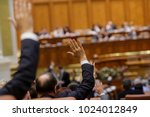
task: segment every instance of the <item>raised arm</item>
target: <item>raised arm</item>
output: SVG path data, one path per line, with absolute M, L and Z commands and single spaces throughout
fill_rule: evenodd
M 15 25 L 17 30 L 20 31 L 22 35 L 21 36 L 21 58 L 20 56 L 19 66 L 16 73 L 14 75 L 13 79 L 6 84 L 1 90 L 0 88 L 0 99 L 5 99 L 3 100 L 10 99 L 22 99 L 25 95 L 27 91 L 28 91 L 30 87 L 32 82 L 34 81 L 37 67 L 38 61 L 39 45 L 37 36 L 33 33 L 33 28 L 31 10 L 31 3 L 28 1 L 30 0 L 16 0 L 15 4 L 15 8 L 17 16 L 16 17 L 16 21 L 11 18 L 11 22 Z
M 94 80 L 94 66 L 89 63 L 86 56 L 85 52 L 81 44 L 80 43 L 80 42 L 73 40 L 69 40 L 69 45 L 72 51 L 70 52 L 69 53 L 78 58 L 79 58 L 81 65 L 82 71 L 82 75 L 83 79 L 81 83 L 77 89 L 78 90 L 69 93 L 68 96 L 69 97 L 74 97 L 78 100 L 82 100 L 86 98 L 88 98 L 86 97 L 90 94 L 88 93 L 91 92 L 93 88 L 95 83 Z

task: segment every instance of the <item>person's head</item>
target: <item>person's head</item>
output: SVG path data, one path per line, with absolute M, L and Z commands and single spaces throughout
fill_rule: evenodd
M 71 91 L 75 91 L 79 85 L 78 83 L 70 83 L 68 86 L 69 89 L 71 89 Z
M 98 93 L 102 93 L 104 88 L 102 82 L 98 79 L 95 80 L 95 85 L 93 89 L 94 91 Z
M 64 68 L 62 66 L 58 66 L 58 69 L 61 70 Z
M 56 91 L 56 95 L 54 96 L 61 98 L 62 97 L 66 97 L 71 91 L 72 90 L 66 87 L 62 87 L 60 88 Z
M 64 68 L 61 66 L 57 66 L 56 69 L 57 67 L 56 71 L 60 74 L 64 71 Z
M 112 77 L 110 74 L 107 79 L 107 85 L 109 85 L 109 87 L 112 83 L 113 78 Z
M 56 79 L 52 74 L 46 73 L 40 76 L 36 79 L 36 89 L 38 94 L 42 95 L 50 93 L 55 93 L 55 89 L 57 84 L 57 80 Z
M 132 83 L 130 79 L 127 79 L 123 80 L 123 88 L 126 90 L 131 88 L 132 84 Z
M 143 91 L 143 90 L 142 77 L 141 76 L 137 77 L 134 81 L 134 86 L 135 90 L 138 90 Z
M 148 79 L 148 85 L 150 85 L 150 79 Z
M 65 35 L 67 33 L 71 33 L 72 32 L 70 28 L 68 27 L 70 26 L 66 26 L 65 25 L 64 30 Z
M 108 24 L 111 25 L 114 23 L 111 21 L 109 21 Z

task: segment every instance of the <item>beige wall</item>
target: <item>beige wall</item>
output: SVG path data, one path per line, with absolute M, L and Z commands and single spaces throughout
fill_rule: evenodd
M 135 23 L 133 24 L 139 25 L 143 25 L 150 24 L 150 0 L 32 0 L 33 2 L 33 12 L 35 28 L 35 31 L 39 31 L 42 27 L 46 27 L 49 30 L 51 30 L 58 26 L 64 26 L 68 25 L 73 29 L 84 28 L 91 27 L 91 25 L 97 23 L 103 25 L 107 24 L 105 23 L 111 20 L 115 23 L 119 25 L 120 25 L 125 21 L 131 21 Z
M 11 32 L 10 28 L 10 24 L 8 20 L 9 14 L 9 7 L 8 0 L 0 0 L 0 26 L 1 30 L 0 28 L 1 32 L 2 43 L 1 46 L 2 44 L 3 55 L 5 56 L 9 56 L 13 55 L 12 45 Z

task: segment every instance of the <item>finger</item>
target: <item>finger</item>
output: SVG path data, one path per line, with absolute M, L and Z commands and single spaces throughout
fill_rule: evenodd
M 74 39 L 69 41 L 71 42 L 73 49 L 74 47 L 74 51 L 75 51 L 79 48 L 75 46 L 77 45 L 74 43 L 76 43 Z
M 73 57 L 74 55 L 74 53 L 72 52 L 67 52 L 67 53 L 72 55 Z
M 31 13 L 31 6 L 32 6 L 30 1 L 29 0 L 25 0 L 24 3 L 24 7 L 23 12 L 25 16 L 29 16 Z
M 10 17 L 8 19 L 12 25 L 16 28 L 17 28 L 17 24 L 14 18 Z
M 70 38 L 69 43 L 69 45 L 73 52 L 74 52 L 76 48 L 75 47 L 73 42 Z
M 15 0 L 15 8 L 16 20 L 19 20 L 22 16 L 21 12 L 22 14 L 22 7 L 21 9 L 22 5 L 22 0 Z
M 71 40 L 68 40 L 68 44 L 72 52 L 74 49 L 72 46 Z
M 20 8 L 20 17 L 23 18 L 23 17 L 28 15 L 28 11 L 27 13 L 28 9 L 28 0 L 20 0 L 19 6 Z
M 27 6 L 27 0 L 24 0 L 22 4 L 22 13 L 25 17 L 26 16 L 28 15 L 27 8 L 28 4 Z
M 28 14 L 32 14 L 32 5 L 30 1 L 28 0 L 27 1 L 27 12 Z
M 19 13 L 18 4 L 18 0 L 15 0 L 14 4 L 14 8 L 16 16 L 16 19 L 19 19 Z
M 75 42 L 77 41 L 73 39 L 73 42 L 76 49 L 79 49 L 80 48 L 77 42 Z
M 92 60 L 89 61 L 92 66 Z
M 23 14 L 24 10 L 23 12 L 24 6 L 24 4 L 25 0 L 17 0 L 18 2 L 18 12 L 20 17 L 18 18 L 22 18 L 23 16 Z
M 90 64 L 94 66 L 95 68 L 95 62 L 92 60 L 90 60 Z
M 92 65 L 95 67 L 95 62 L 93 61 Z
M 82 47 L 82 45 L 80 41 L 78 39 L 77 42 L 80 47 Z
M 77 42 L 79 46 L 83 51 L 84 49 L 80 41 L 78 39 Z
M 65 42 L 67 45 L 70 45 L 70 39 L 66 39 Z

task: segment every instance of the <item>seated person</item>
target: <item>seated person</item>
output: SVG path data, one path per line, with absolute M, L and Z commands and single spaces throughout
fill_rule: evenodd
M 68 87 L 71 91 L 75 91 L 79 85 L 79 83 L 73 82 L 69 84 Z
M 69 73 L 66 71 L 64 71 L 66 70 L 62 68 L 64 67 L 59 66 L 57 67 L 59 74 L 59 76 L 57 76 L 53 69 L 54 69 L 55 64 L 53 61 L 49 67 L 47 72 L 51 73 L 58 81 L 59 87 L 63 86 L 61 87 L 67 87 L 70 83 L 71 82 L 70 79 L 70 73 Z
M 67 87 L 70 83 L 71 82 L 70 79 L 70 74 L 66 71 L 62 68 L 64 67 L 59 66 L 61 67 L 58 67 L 59 73 L 59 77 L 58 78 L 62 83 L 62 87 Z
M 68 89 L 66 94 L 65 90 L 63 94 L 61 91 L 61 95 L 58 95 L 60 96 L 56 98 L 64 97 L 74 97 L 74 98 L 79 100 L 84 99 L 88 96 L 89 92 L 91 92 L 94 86 L 94 77 L 93 75 L 94 69 L 93 65 L 89 64 L 89 61 L 88 63 L 86 55 L 82 46 L 79 42 L 77 42 L 74 40 L 68 40 L 68 44 L 70 47 L 72 51 L 73 52 L 67 52 L 78 58 L 80 58 L 81 65 L 82 71 L 82 75 L 83 79 L 81 83 L 76 89 L 75 91 L 68 91 Z M 53 74 L 51 73 L 45 73 L 36 79 L 36 87 L 39 99 L 40 98 L 55 98 L 56 94 L 57 81 Z
M 137 93 L 140 94 L 144 94 L 142 81 L 141 78 L 136 78 L 134 81 L 133 89 L 136 90 Z
M 144 93 L 150 92 L 150 90 L 149 81 L 146 79 L 144 79 L 142 80 L 143 88 Z
M 109 21 L 106 25 L 105 30 L 107 31 L 105 32 L 110 32 L 118 28 L 117 27 L 112 21 Z
M 132 89 L 132 84 L 131 80 L 127 79 L 126 78 L 123 82 L 123 86 L 124 90 L 118 94 L 118 99 L 121 99 L 126 98 L 124 97 L 128 94 L 144 94 L 142 92 L 135 89 Z
M 109 100 L 109 96 L 104 90 L 104 86 L 100 80 L 98 79 L 96 79 L 95 82 L 95 86 L 93 90 L 94 90 L 94 97 L 98 97 L 102 100 Z
M 62 29 L 64 30 L 64 34 L 67 35 L 71 33 L 72 33 L 72 32 L 69 26 L 66 26 Z

